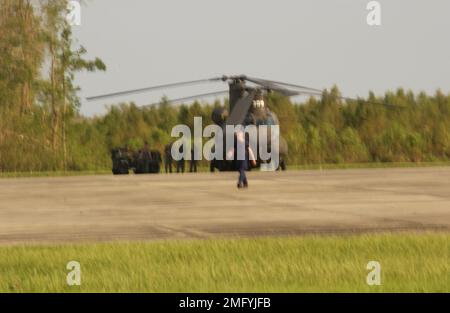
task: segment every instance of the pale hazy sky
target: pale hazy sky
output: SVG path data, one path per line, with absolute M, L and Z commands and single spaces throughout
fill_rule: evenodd
M 82 113 L 89 115 L 105 113 L 105 105 L 125 101 L 134 101 L 140 105 L 156 102 L 165 94 L 172 98 L 194 94 L 226 89 L 226 85 L 220 83 L 87 103 L 83 97 L 180 81 L 213 77 L 224 74 L 241 74 L 305 85 L 318 88 L 327 88 L 336 83 L 346 97 L 365 96 L 371 89 L 378 94 L 402 86 L 408 90 L 433 92 L 439 87 L 446 93 L 450 91 L 450 0 L 380 0 L 382 8 L 382 27 L 369 27 L 366 22 L 368 0 L 139 0 L 85 0 L 82 9 L 82 26 L 74 26 L 74 33 L 80 43 L 88 49 L 90 57 L 100 56 L 108 66 L 107 73 L 79 74 L 76 81 L 81 87 Z

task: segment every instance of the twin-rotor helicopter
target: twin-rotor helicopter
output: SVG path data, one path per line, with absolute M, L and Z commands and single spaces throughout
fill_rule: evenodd
M 201 84 L 223 82 L 228 83 L 228 90 L 207 93 L 171 100 L 168 102 L 181 103 L 191 100 L 228 94 L 229 100 L 229 107 L 216 107 L 212 113 L 212 118 L 213 122 L 221 127 L 241 125 L 244 126 L 253 125 L 257 126 L 264 125 L 279 125 L 279 120 L 275 113 L 271 111 L 267 104 L 267 95 L 273 92 L 288 97 L 301 95 L 316 96 L 321 96 L 323 91 L 319 89 L 276 81 L 250 77 L 245 75 L 225 76 L 220 77 L 167 84 L 131 90 L 105 94 L 87 98 L 87 101 L 92 101 L 122 96 L 126 96 L 155 91 Z M 236 162 L 232 161 L 227 161 L 225 157 L 218 160 L 214 158 L 211 162 L 211 170 L 227 171 L 236 170 Z M 279 162 L 279 169 L 286 170 L 286 159 L 288 152 L 288 146 L 285 140 L 280 136 L 278 148 Z M 268 162 L 263 160 L 256 152 L 257 165 Z M 270 135 L 268 144 L 270 149 Z

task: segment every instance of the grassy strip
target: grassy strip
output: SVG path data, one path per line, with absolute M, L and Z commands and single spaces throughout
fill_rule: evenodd
M 93 171 L 53 171 L 31 172 L 0 172 L 0 178 L 12 178 L 33 177 L 53 177 L 76 176 L 99 175 L 112 174 L 111 170 L 107 169 L 100 169 Z
M 333 169 L 353 169 L 376 168 L 409 168 L 432 167 L 450 166 L 450 161 L 437 161 L 435 162 L 424 162 L 418 163 L 406 162 L 384 163 L 357 163 L 335 164 L 320 164 L 298 165 L 288 165 L 288 170 L 310 170 Z M 100 170 L 88 171 L 76 171 L 32 172 L 0 172 L 0 178 L 38 177 L 48 177 L 71 176 L 100 175 L 111 175 L 111 169 L 98 169 Z M 198 166 L 198 172 L 209 172 L 209 166 Z M 189 165 L 187 163 L 187 171 Z M 164 169 L 162 169 L 162 173 L 164 173 Z
M 0 292 L 237 292 L 450 292 L 450 233 L 428 233 L 424 234 L 385 234 L 349 236 L 312 236 L 284 238 L 232 239 L 176 241 L 141 243 L 117 243 L 55 246 L 16 246 L 0 248 Z M 66 264 L 73 259 L 81 263 L 82 283 L 80 287 L 68 287 L 66 283 Z M 365 279 L 370 271 L 365 268 L 370 260 L 381 262 L 381 286 L 368 286 Z
M 298 165 L 288 165 L 288 170 L 307 170 L 330 169 L 359 169 L 382 168 L 412 168 L 431 167 L 435 167 L 450 166 L 450 161 L 437 161 L 435 162 L 423 162 L 419 163 L 407 162 L 398 162 L 382 163 L 378 162 L 368 163 L 355 163 L 333 164 L 320 164 Z

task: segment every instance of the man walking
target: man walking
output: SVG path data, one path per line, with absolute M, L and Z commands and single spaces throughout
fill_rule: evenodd
M 236 132 L 236 141 L 235 148 L 229 151 L 230 157 L 233 153 L 236 161 L 237 168 L 239 172 L 238 184 L 237 185 L 238 189 L 248 188 L 248 180 L 245 173 L 248 169 L 249 162 L 251 162 L 252 166 L 256 166 L 256 159 L 252 149 L 249 144 L 248 136 L 245 135 L 244 131 L 240 130 Z M 241 149 L 244 148 L 244 152 L 241 156 L 238 152 L 238 147 L 241 146 Z

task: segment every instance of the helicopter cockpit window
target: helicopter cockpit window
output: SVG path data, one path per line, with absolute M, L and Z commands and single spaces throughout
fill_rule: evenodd
M 264 100 L 254 100 L 253 103 L 253 107 L 256 108 L 263 108 L 265 107 L 265 103 Z

